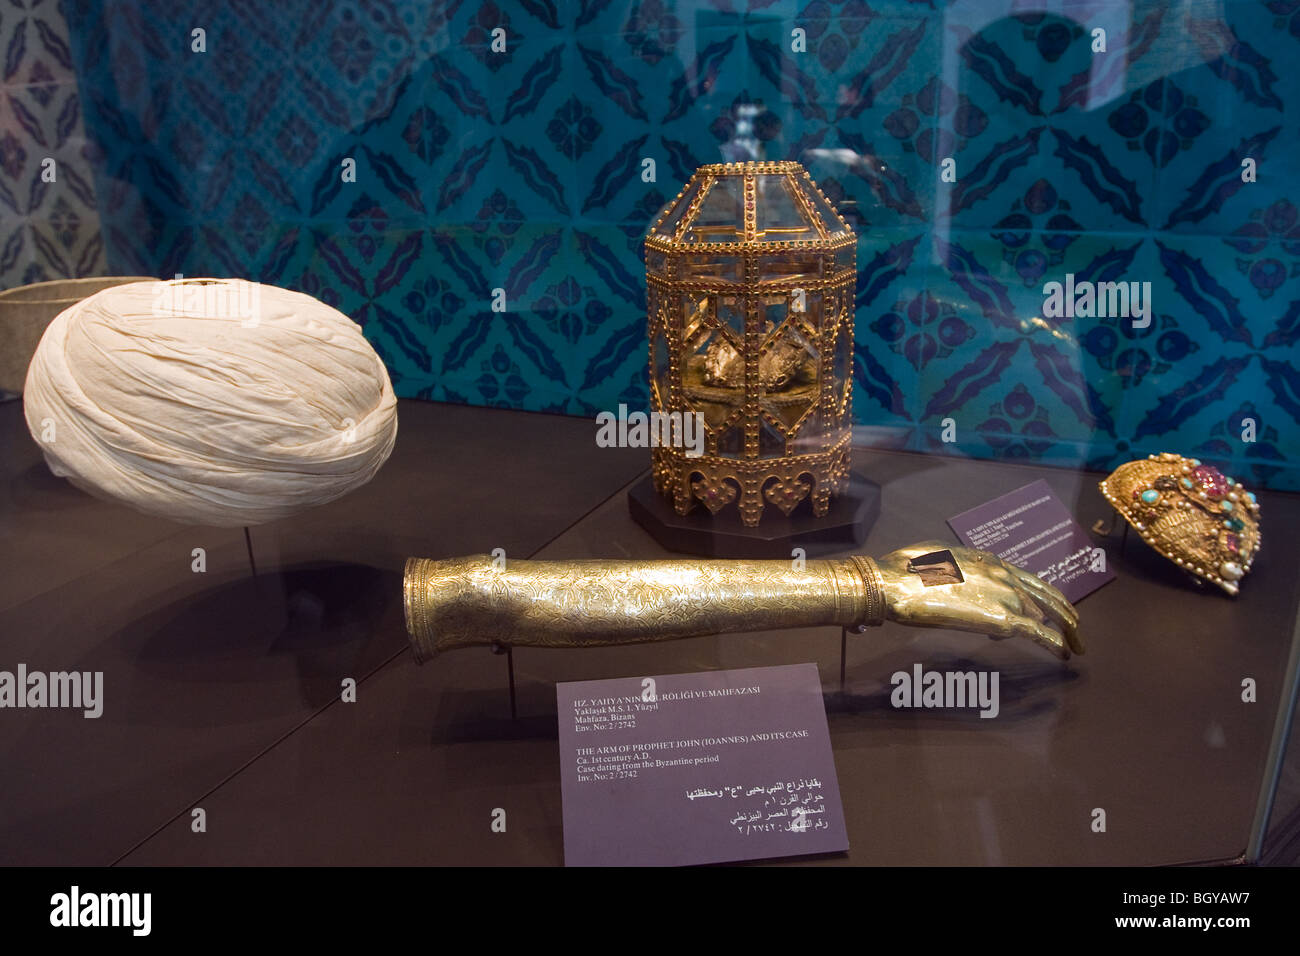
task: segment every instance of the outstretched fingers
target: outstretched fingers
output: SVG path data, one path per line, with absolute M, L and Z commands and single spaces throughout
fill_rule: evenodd
M 1025 637 L 1046 648 L 1063 660 L 1067 660 L 1070 656 L 1070 649 L 1067 645 L 1062 633 L 1052 629 L 1045 622 L 1035 621 L 1025 618 L 1021 618 L 1012 626 L 1016 636 Z
M 1039 608 L 1028 593 L 1010 585 L 1006 594 L 1002 599 L 1000 608 L 986 610 L 981 617 L 983 626 L 981 630 L 989 636 L 999 639 L 1008 638 L 1027 638 L 1049 650 L 1061 659 L 1067 659 L 1070 653 L 1062 635 L 1048 627 L 1045 620 L 1035 620 L 1032 616 Z M 966 629 L 976 630 L 968 624 Z
M 1028 572 L 1014 566 L 1007 565 L 1017 586 L 1031 595 L 1035 603 L 1060 630 L 1069 648 L 1074 654 L 1084 654 L 1084 647 L 1079 634 L 1079 618 L 1076 610 L 1060 591 Z

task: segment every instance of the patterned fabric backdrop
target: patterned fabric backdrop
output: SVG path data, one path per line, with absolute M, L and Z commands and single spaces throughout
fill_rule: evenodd
M 81 111 L 77 80 L 70 53 L 68 24 L 55 0 L 0 0 L 0 183 L 0 289 L 53 279 L 105 274 L 107 268 Z M 56 160 L 51 168 L 43 162 L 48 159 Z
M 647 403 L 642 233 L 699 163 L 755 157 L 800 159 L 860 232 L 855 413 L 877 442 L 918 450 L 1107 468 L 1149 450 L 1196 454 L 1256 483 L 1300 489 L 1300 222 L 1294 185 L 1300 172 L 1300 0 L 918 0 L 446 0 L 228 0 L 224 2 L 66 0 L 91 155 L 70 151 L 65 161 L 96 186 L 112 272 L 244 276 L 310 292 L 355 317 L 388 364 L 399 395 L 578 414 Z M 1043 285 L 1072 273 L 1078 281 L 1150 282 L 1150 327 L 1111 318 L 1045 316 Z M 506 290 L 507 312 L 491 311 L 492 289 Z M 656 160 L 656 181 L 642 181 L 642 158 Z M 356 160 L 356 182 L 340 178 L 345 158 Z M 504 29 L 505 51 L 491 49 L 495 29 Z M 950 418 L 958 441 L 940 440 Z

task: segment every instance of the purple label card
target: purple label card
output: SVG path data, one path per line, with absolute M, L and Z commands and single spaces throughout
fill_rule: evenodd
M 1104 551 L 1095 545 L 1043 479 L 948 519 L 948 523 L 964 545 L 993 553 L 1002 559 L 1036 575 L 1059 590 L 1073 603 L 1115 578 L 1115 574 L 1107 567 Z
M 565 857 L 568 866 L 687 865 L 845 851 L 848 844 L 817 665 L 809 664 L 557 684 Z

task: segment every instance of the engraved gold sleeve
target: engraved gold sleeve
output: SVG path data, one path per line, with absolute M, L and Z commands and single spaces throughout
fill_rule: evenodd
M 651 642 L 715 634 L 831 625 L 855 629 L 891 621 L 910 626 L 965 630 L 1000 638 L 1025 637 L 1064 659 L 1082 651 L 1076 610 L 1055 587 L 985 551 L 924 541 L 874 559 L 858 556 L 808 561 L 798 568 L 790 560 L 656 560 L 498 561 L 487 555 L 441 560 L 410 558 L 405 566 L 404 605 L 407 632 L 417 660 L 422 662 L 442 651 L 472 645 L 571 647 Z
M 789 560 L 666 560 L 496 561 L 488 554 L 444 560 L 409 558 L 404 571 L 404 606 L 407 631 L 417 661 L 424 662 L 441 651 L 473 645 L 507 645 L 565 647 L 652 642 L 721 633 L 831 625 L 851 628 L 879 624 L 884 620 L 884 599 L 878 571 L 872 559 L 858 556 L 808 562 L 799 569 Z

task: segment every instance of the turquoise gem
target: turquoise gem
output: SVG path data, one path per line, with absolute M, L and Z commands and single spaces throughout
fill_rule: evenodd
M 1253 504 L 1257 503 L 1256 494 L 1249 492 L 1247 492 L 1246 495 L 1250 502 Z
M 1140 497 L 1143 502 L 1150 504 L 1154 503 L 1159 500 L 1159 493 L 1155 490 L 1149 489 L 1142 492 Z
M 1195 466 L 1199 466 L 1201 463 L 1200 459 L 1193 458 L 1189 460 L 1191 465 Z
M 1224 476 L 1224 480 L 1229 488 L 1230 488 L 1236 484 L 1235 479 L 1229 476 Z
M 1234 507 L 1233 503 L 1225 500 L 1221 502 L 1221 509 L 1225 512 L 1231 512 Z
M 1182 484 L 1184 488 L 1190 489 L 1193 487 L 1193 483 L 1191 479 L 1187 477 L 1183 477 L 1181 480 L 1181 484 Z

